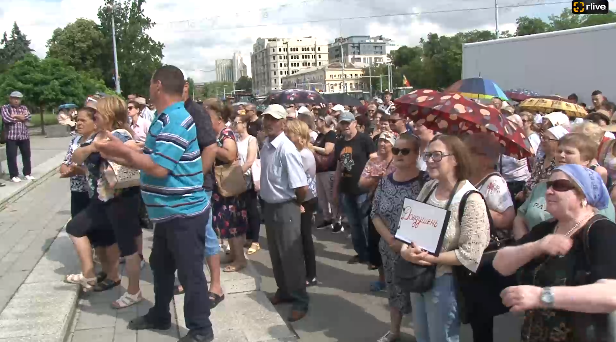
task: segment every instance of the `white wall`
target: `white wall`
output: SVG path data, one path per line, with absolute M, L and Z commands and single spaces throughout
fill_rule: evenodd
M 462 78 L 481 77 L 493 80 L 504 90 L 515 88 L 525 88 L 546 95 L 558 94 L 565 97 L 575 92 L 581 100 L 591 107 L 591 92 L 600 89 L 611 102 L 616 100 L 616 23 L 598 26 L 522 37 L 504 39 L 481 43 L 465 44 L 463 50 Z

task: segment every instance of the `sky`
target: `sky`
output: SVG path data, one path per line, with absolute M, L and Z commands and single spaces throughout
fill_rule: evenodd
M 148 0 L 144 6 L 144 11 L 157 25 L 148 32 L 154 39 L 165 43 L 163 63 L 176 65 L 198 82 L 215 81 L 214 65 L 216 59 L 231 58 L 234 51 L 241 52 L 250 74 L 250 53 L 257 38 L 297 38 L 311 36 L 331 42 L 337 37 L 355 35 L 381 35 L 394 40 L 397 44 L 413 46 L 429 33 L 450 34 L 473 29 L 495 30 L 494 0 L 259 0 L 209 1 L 187 0 Z M 54 29 L 65 26 L 80 17 L 97 21 L 96 13 L 103 0 L 0 0 L 0 32 L 10 31 L 14 20 L 31 41 L 31 46 L 37 55 L 44 57 L 47 51 L 46 44 Z M 571 3 L 558 0 L 499 0 L 499 30 L 515 31 L 515 18 L 524 15 L 546 19 L 550 15 L 559 13 Z

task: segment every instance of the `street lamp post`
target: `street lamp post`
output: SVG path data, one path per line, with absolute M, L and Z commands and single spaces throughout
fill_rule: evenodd
M 112 2 L 111 15 L 112 28 L 113 50 L 114 59 L 115 71 L 115 81 L 116 93 L 120 94 L 121 92 L 119 76 L 118 64 L 117 57 L 116 36 L 115 31 L 115 22 L 114 18 L 115 14 L 114 13 L 115 4 L 116 3 Z

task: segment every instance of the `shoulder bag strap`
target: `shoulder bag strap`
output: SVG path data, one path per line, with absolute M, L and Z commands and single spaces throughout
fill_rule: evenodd
M 489 174 L 480 181 L 480 182 L 474 187 L 478 189 L 482 187 L 491 177 L 496 176 L 502 177 L 500 173 L 496 172 L 494 172 Z
M 460 202 L 458 212 L 459 217 L 459 221 L 460 223 L 464 214 L 465 207 L 469 196 L 474 193 L 475 193 L 481 196 L 485 206 L 488 217 L 490 228 L 491 233 L 492 233 L 493 221 L 488 207 L 484 197 L 483 196 L 479 191 L 475 190 L 470 190 L 464 194 Z
M 589 237 L 589 233 L 591 228 L 593 224 L 599 221 L 607 219 L 602 215 L 594 215 L 586 224 L 586 226 L 582 232 L 582 239 L 585 257 L 587 264 L 587 266 L 590 266 L 590 261 L 589 254 L 590 250 Z

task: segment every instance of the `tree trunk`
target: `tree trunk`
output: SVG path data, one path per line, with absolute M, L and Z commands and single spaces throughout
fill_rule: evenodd
M 44 106 L 41 106 L 40 109 L 41 127 L 41 132 L 44 137 L 46 135 L 45 131 L 44 114 Z

